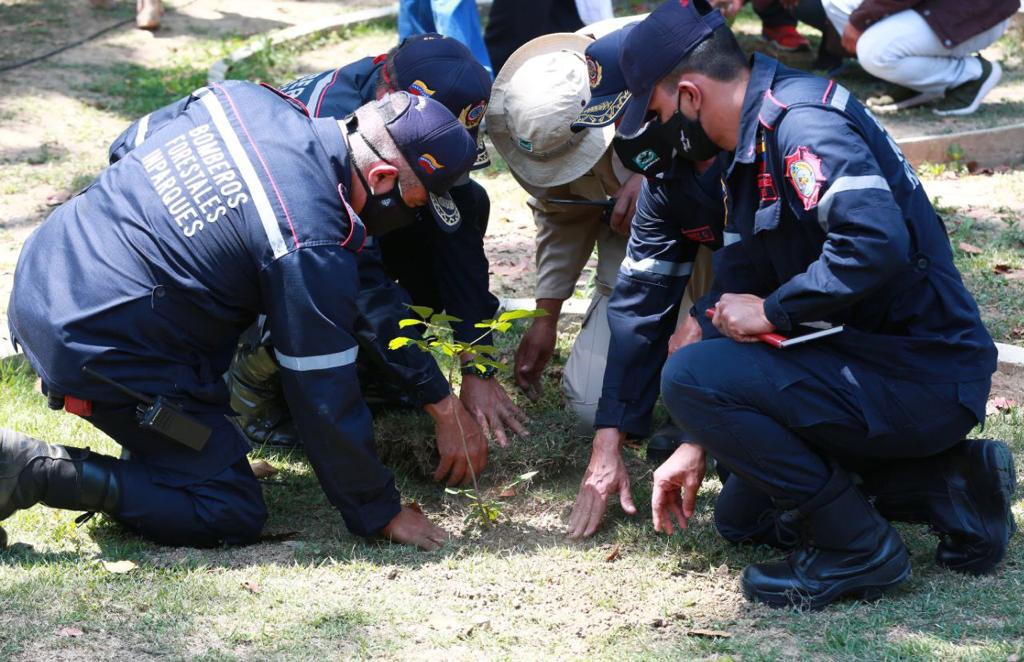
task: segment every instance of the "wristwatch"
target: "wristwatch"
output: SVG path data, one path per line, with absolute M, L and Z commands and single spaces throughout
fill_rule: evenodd
M 464 375 L 471 375 L 483 379 L 493 379 L 497 374 L 497 369 L 493 366 L 488 365 L 484 366 L 479 366 L 472 363 L 468 363 L 461 366 L 461 373 Z

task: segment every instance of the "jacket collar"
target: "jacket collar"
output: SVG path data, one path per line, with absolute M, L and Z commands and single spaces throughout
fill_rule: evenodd
M 751 73 L 744 99 L 741 114 L 739 135 L 733 161 L 728 170 L 729 174 L 737 164 L 749 164 L 754 162 L 756 151 L 756 137 L 762 108 L 766 95 L 770 93 L 779 64 L 777 60 L 758 53 L 754 53 L 752 60 Z

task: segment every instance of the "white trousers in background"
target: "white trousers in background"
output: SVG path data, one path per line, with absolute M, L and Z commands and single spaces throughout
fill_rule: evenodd
M 946 47 L 921 15 L 913 10 L 904 10 L 883 19 L 868 28 L 861 37 L 857 46 L 857 57 L 862 67 L 876 77 L 920 92 L 943 93 L 949 89 L 979 78 L 982 73 L 980 61 L 972 55 L 994 43 L 1006 31 L 1008 20 L 951 48 Z M 823 0 L 823 8 L 838 32 L 842 34 L 849 21 L 850 14 L 861 4 L 861 0 Z

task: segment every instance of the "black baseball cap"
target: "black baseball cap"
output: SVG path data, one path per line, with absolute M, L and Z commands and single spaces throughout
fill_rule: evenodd
M 628 34 L 639 22 L 629 24 L 594 41 L 586 48 L 585 53 L 591 92 L 591 99 L 571 126 L 572 130 L 577 132 L 588 128 L 605 126 L 614 122 L 622 113 L 631 95 L 629 91 L 619 63 L 619 56 L 622 44 Z
M 375 103 L 387 131 L 417 177 L 429 194 L 428 207 L 441 229 L 452 233 L 458 228 L 461 218 L 458 210 L 448 193 L 449 189 L 468 173 L 476 157 L 476 142 L 456 117 L 442 104 L 426 96 L 418 96 L 402 91 L 386 95 Z
M 658 81 L 672 71 L 680 61 L 713 33 L 715 29 L 727 25 L 724 17 L 705 0 L 667 0 L 632 29 L 622 43 L 619 61 L 628 89 L 633 95 L 626 105 L 618 131 L 621 135 L 629 137 L 637 134 L 644 125 L 653 90 Z
M 429 97 L 445 106 L 469 131 L 472 137 L 477 141 L 480 122 L 484 116 L 490 96 L 492 83 L 491 75 L 474 57 L 469 49 L 458 40 L 435 33 L 427 33 L 409 37 L 402 41 L 386 63 L 383 72 L 385 82 L 395 90 L 404 90 L 414 95 Z M 478 140 L 478 158 L 473 168 L 484 167 L 489 164 L 489 157 L 482 140 Z

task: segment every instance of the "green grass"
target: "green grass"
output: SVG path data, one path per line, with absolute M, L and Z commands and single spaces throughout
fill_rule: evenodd
M 256 451 L 281 471 L 263 489 L 271 514 L 266 533 L 292 535 L 248 547 L 202 550 L 164 548 L 144 542 L 100 516 L 76 528 L 73 514 L 37 506 L 4 522 L 14 545 L 0 559 L 0 657 L 75 655 L 122 657 L 146 653 L 209 659 L 264 658 L 443 657 L 456 658 L 690 659 L 715 655 L 755 659 L 1002 659 L 1023 651 L 1024 616 L 1016 599 L 1024 583 L 1024 550 L 1015 543 L 1004 566 L 992 577 L 971 580 L 937 568 L 931 560 L 935 539 L 922 527 L 900 526 L 913 556 L 915 574 L 903 589 L 875 604 L 845 603 L 818 614 L 778 611 L 746 604 L 735 583 L 745 564 L 771 558 L 770 549 L 730 547 L 715 534 L 710 511 L 720 484 L 711 477 L 704 484 L 696 518 L 687 533 L 669 538 L 653 534 L 647 508 L 631 520 L 613 504 L 604 529 L 591 541 L 576 544 L 563 538 L 563 525 L 585 457 L 587 436 L 574 435 L 552 378 L 547 380 L 543 402 L 530 406 L 532 438 L 495 454 L 481 484 L 493 493 L 508 477 L 538 467 L 541 475 L 503 506 L 504 524 L 487 531 L 464 523 L 468 503 L 418 476 L 423 464 L 398 462 L 399 488 L 454 535 L 443 551 L 431 554 L 351 537 L 325 499 L 303 458 Z M 78 418 L 47 410 L 23 361 L 10 359 L 0 364 L 0 426 L 17 428 L 39 437 L 114 454 L 118 447 Z M 409 413 L 385 416 L 376 426 L 381 452 L 393 462 L 412 446 L 430 447 L 430 421 Z M 986 435 L 1008 440 L 1018 455 L 1024 450 L 1024 411 L 1017 408 L 989 419 Z M 650 470 L 639 453 L 628 452 L 637 504 L 650 501 Z M 139 568 L 126 576 L 108 573 L 97 560 L 133 560 Z M 709 638 L 688 633 L 708 629 L 726 631 L 730 638 Z M 53 634 L 66 626 L 83 630 L 81 638 L 60 637 Z M 568 335 L 563 333 L 559 350 L 566 355 Z M 605 560 L 615 547 L 620 554 L 613 563 Z M 258 593 L 242 587 L 255 582 Z

